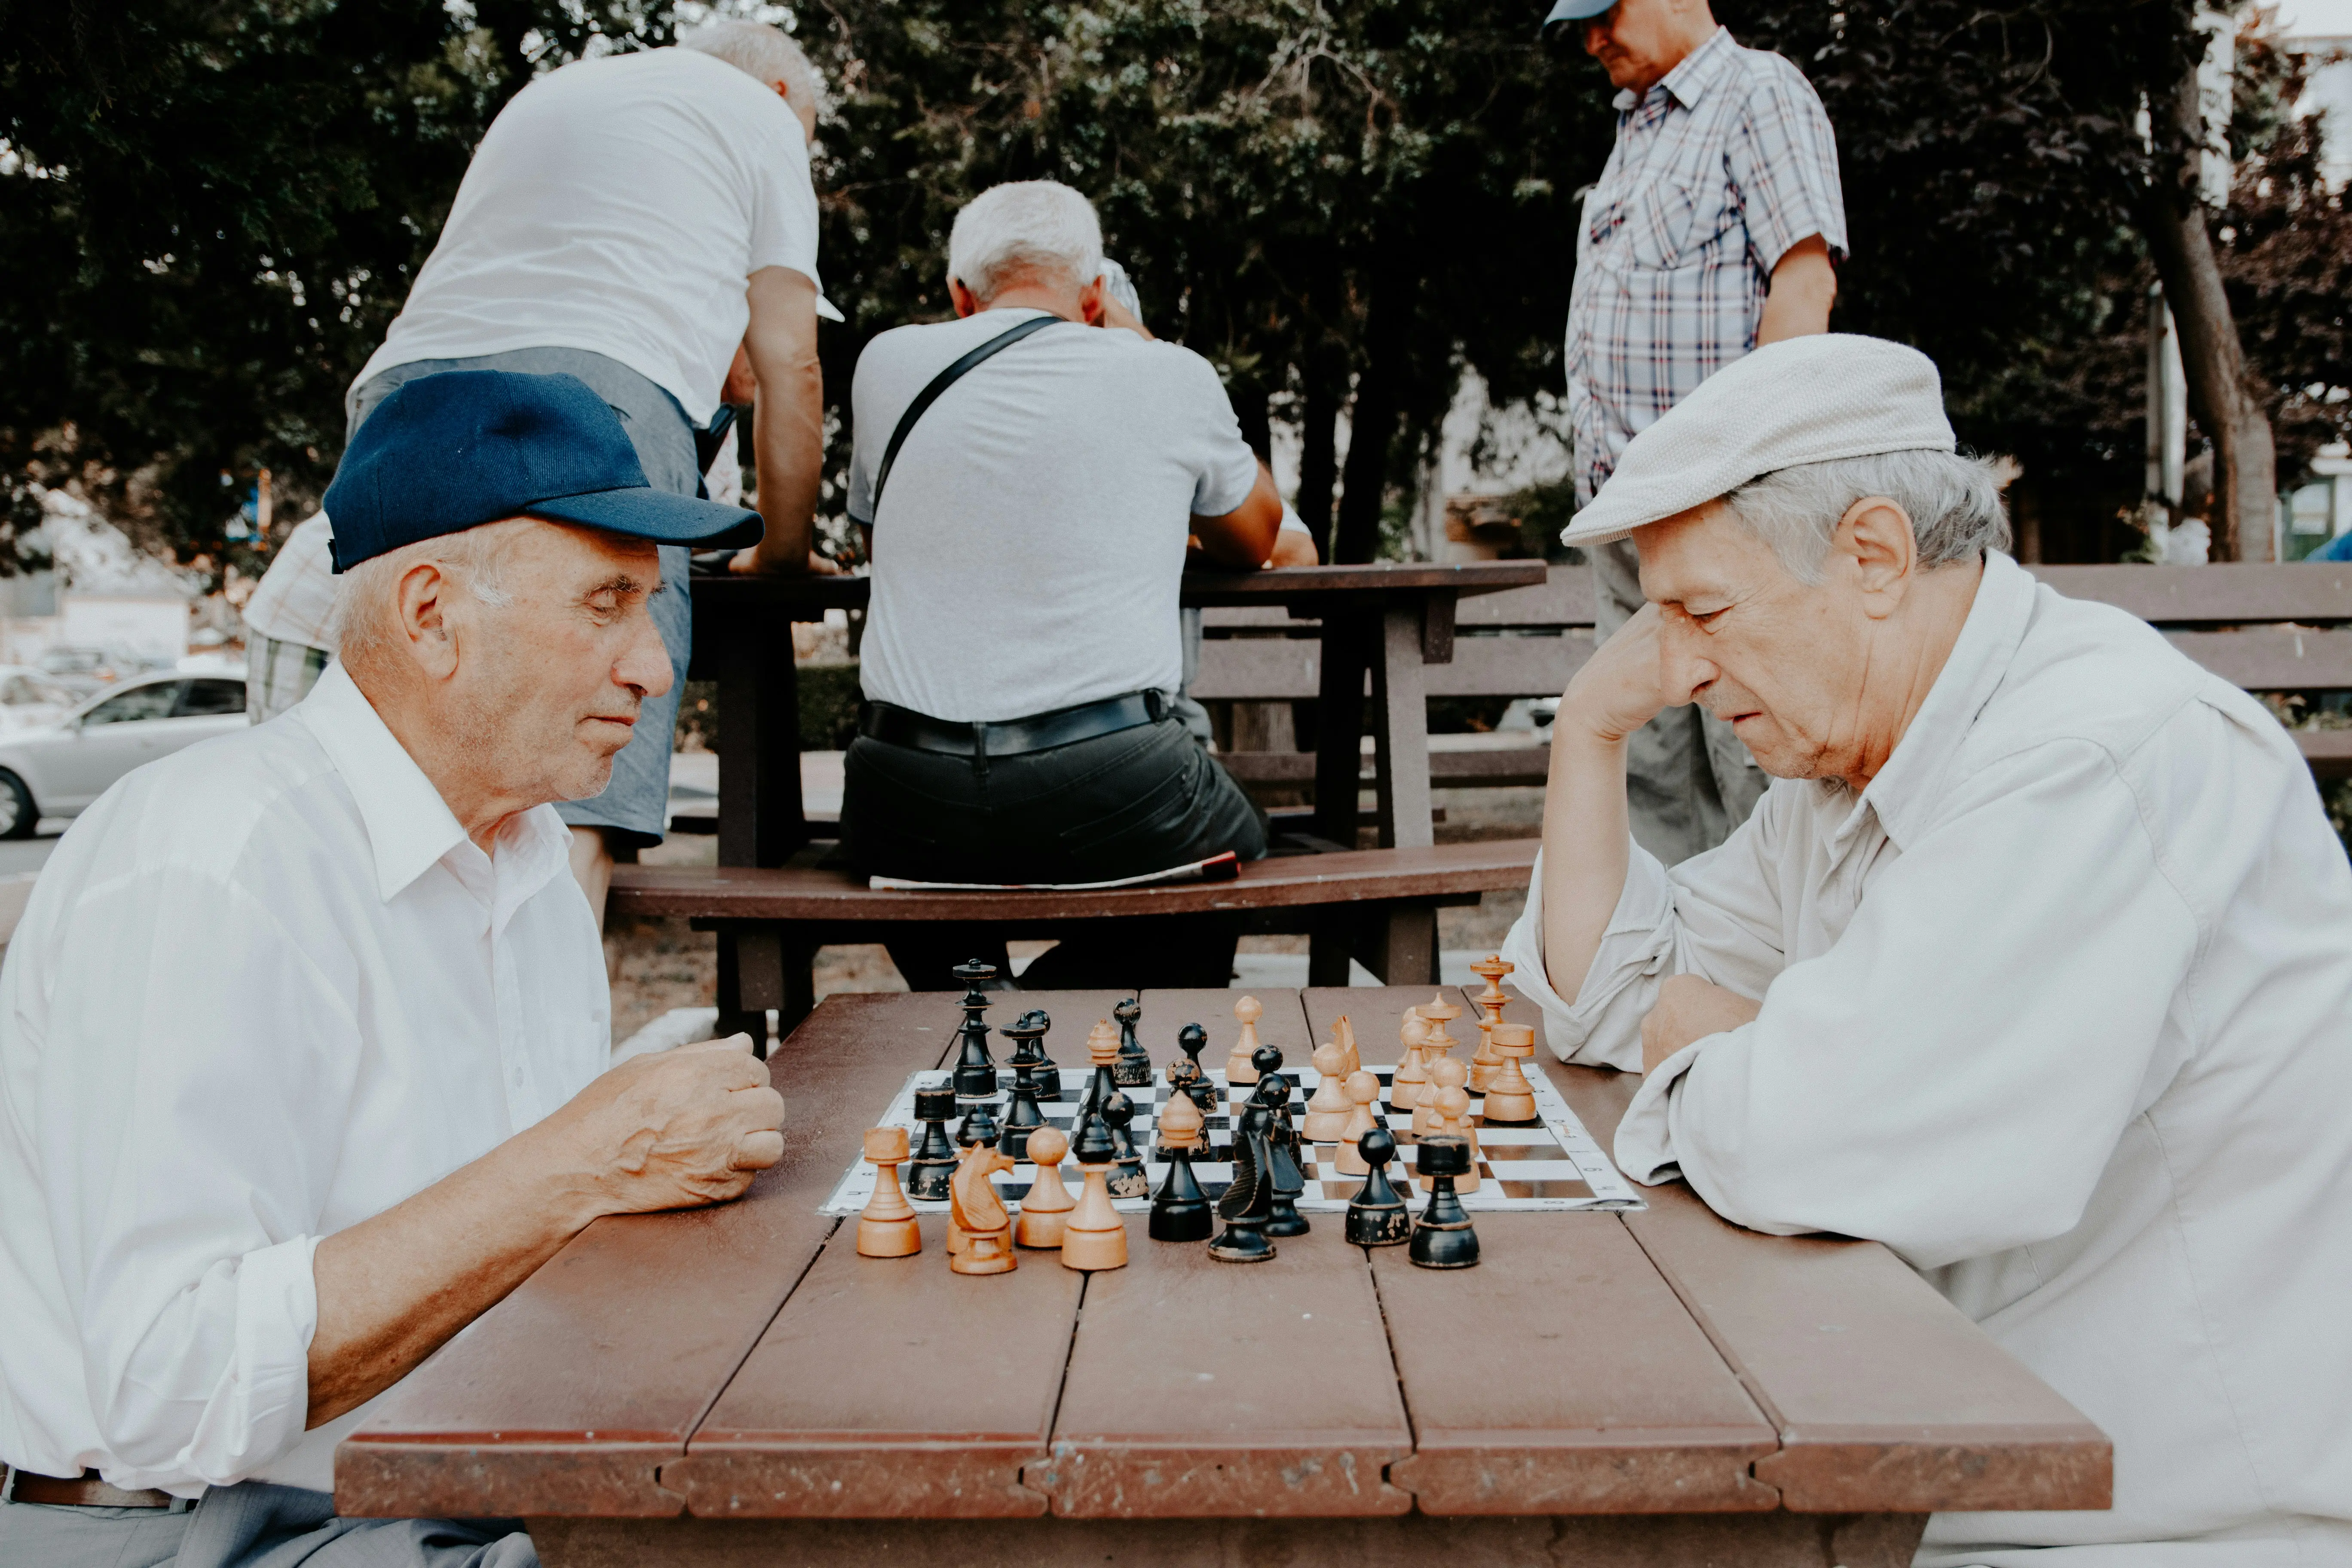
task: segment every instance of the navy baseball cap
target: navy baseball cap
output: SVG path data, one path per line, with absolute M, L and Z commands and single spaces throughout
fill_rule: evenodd
M 478 370 L 445 372 L 404 383 L 375 407 L 354 434 L 321 505 L 332 520 L 332 561 L 337 573 L 402 546 L 520 515 L 575 523 L 667 543 L 740 547 L 759 542 L 764 528 L 757 512 L 652 489 L 620 419 L 607 404 L 575 376 Z
M 1585 21 L 1602 15 L 1617 4 L 1617 0 L 1556 0 L 1538 32 L 1548 35 L 1558 25 Z

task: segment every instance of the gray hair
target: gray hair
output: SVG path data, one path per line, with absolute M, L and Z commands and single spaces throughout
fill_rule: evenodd
M 498 609 L 512 605 L 513 595 L 503 582 L 507 551 L 514 529 L 537 526 L 529 520 L 508 520 L 403 546 L 362 562 L 341 574 L 327 634 L 346 668 L 362 667 L 397 644 L 399 616 L 397 599 L 399 580 L 415 565 L 429 562 L 458 580 L 478 601 Z
M 1081 289 L 1103 273 L 1103 245 L 1099 219 L 1091 203 L 1076 190 L 1055 181 L 1029 181 L 998 184 L 978 196 L 958 212 L 950 235 L 949 277 L 962 283 L 984 304 L 1024 274 L 1065 275 Z
M 1721 498 L 1727 510 L 1773 549 L 1784 569 L 1801 583 L 1819 584 L 1838 523 L 1855 501 L 1883 496 L 1899 505 L 1910 519 L 1923 570 L 1979 559 L 1988 549 L 2007 551 L 2011 536 L 2001 489 L 2011 473 L 2000 459 L 1919 448 L 1798 465 L 1753 479 Z
M 786 34 L 772 26 L 744 20 L 716 20 L 677 38 L 676 47 L 700 52 L 736 67 L 766 86 L 782 80 L 793 103 L 806 103 L 822 111 L 825 100 L 824 79 L 801 47 Z

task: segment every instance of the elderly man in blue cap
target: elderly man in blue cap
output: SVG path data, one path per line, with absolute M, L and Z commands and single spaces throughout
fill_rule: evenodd
M 70 1568 L 306 1563 L 307 1568 L 530 1568 L 537 1555 L 518 1522 L 337 1520 L 331 1495 L 333 1447 L 381 1394 L 599 1216 L 729 1199 L 782 1155 L 781 1101 L 741 1037 L 607 1068 L 610 1008 L 594 917 L 568 868 L 569 832 L 551 803 L 593 795 L 672 670 L 646 601 L 661 589 L 660 546 L 755 542 L 755 514 L 652 489 L 616 415 L 574 377 L 469 370 L 408 382 L 360 428 L 331 489 L 341 660 L 283 720 L 188 750 L 128 775 L 78 820 L 49 861 L 0 971 L 0 1562 Z
M 1716 372 L 1762 344 L 1826 331 L 1846 237 L 1834 137 L 1818 98 L 1799 69 L 1779 56 L 1739 47 L 1712 16 L 1706 0 L 1558 0 L 1544 23 L 1548 36 L 1577 36 L 1616 88 L 1617 142 L 1583 207 L 1564 358 L 1580 505 L 1599 492 L 1629 442 Z M 1767 782 L 1729 727 L 1693 709 L 1667 712 L 1633 740 L 1630 760 L 1633 833 L 1669 864 L 1714 847 L 1752 810 Z M 1599 631 L 1605 637 L 1643 605 L 1631 545 L 1595 547 Z

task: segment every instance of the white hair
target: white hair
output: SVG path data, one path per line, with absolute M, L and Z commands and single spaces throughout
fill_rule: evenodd
M 1083 289 L 1103 273 L 1103 245 L 1099 219 L 1091 203 L 1077 191 L 1055 181 L 1026 181 L 995 185 L 969 203 L 956 215 L 950 243 L 949 278 L 962 282 L 983 304 L 1024 275 L 1066 275 L 1074 286 Z
M 431 563 L 458 580 L 477 600 L 496 609 L 511 605 L 514 597 L 504 583 L 507 549 L 517 529 L 538 526 L 530 520 L 507 520 L 402 546 L 364 561 L 341 574 L 327 634 L 346 668 L 362 667 L 396 643 L 399 633 L 398 584 L 415 564 Z
M 786 34 L 772 26 L 744 20 L 717 20 L 677 38 L 677 47 L 706 54 L 736 67 L 766 86 L 782 80 L 793 103 L 823 108 L 825 100 L 824 79 L 801 47 Z
M 1931 449 L 1917 449 L 1798 465 L 1753 479 L 1721 498 L 1727 511 L 1773 549 L 1785 571 L 1802 584 L 1818 584 L 1838 526 L 1854 501 L 1882 496 L 1900 505 L 1910 520 L 1923 570 L 1979 559 L 1987 550 L 2008 550 L 2011 536 L 2001 489 L 2010 472 L 2000 460 Z

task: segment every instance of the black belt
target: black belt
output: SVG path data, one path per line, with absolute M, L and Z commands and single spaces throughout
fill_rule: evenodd
M 96 1470 L 86 1469 L 80 1477 L 69 1479 L 41 1475 L 14 1468 L 0 1469 L 0 1501 L 68 1507 L 97 1507 L 154 1510 L 184 1512 L 194 1509 L 194 1500 L 178 1499 L 160 1489 L 123 1489 L 105 1482 Z
M 1129 694 L 1007 721 L 968 723 L 941 721 L 894 704 L 872 700 L 866 705 L 860 718 L 860 734 L 885 743 L 955 756 L 1007 757 L 1062 746 L 1160 721 L 1169 711 L 1164 694 L 1155 690 Z

